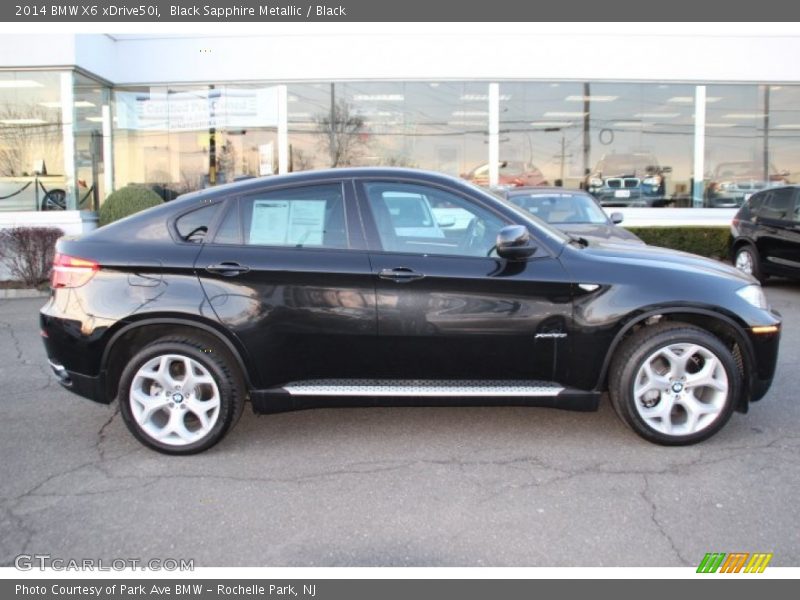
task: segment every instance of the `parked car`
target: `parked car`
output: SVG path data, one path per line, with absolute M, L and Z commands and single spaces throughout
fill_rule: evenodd
M 356 168 L 314 171 L 242 181 L 192 193 L 75 238 L 58 241 L 49 300 L 41 311 L 41 332 L 50 366 L 63 387 L 104 404 L 118 398 L 122 418 L 135 437 L 148 446 L 165 453 L 184 454 L 205 450 L 220 440 L 237 420 L 247 399 L 257 413 L 346 405 L 506 404 L 594 410 L 606 389 L 621 419 L 646 440 L 671 445 L 695 443 L 716 433 L 735 411 L 744 412 L 770 388 L 776 364 L 781 324 L 755 279 L 719 262 L 651 246 L 591 242 L 564 234 L 517 206 L 464 181 L 439 174 L 408 169 Z M 444 235 L 405 228 L 392 207 L 422 198 L 432 207 L 455 207 L 472 215 L 467 225 Z
M 548 182 L 542 173 L 536 166 L 520 161 L 501 160 L 499 166 L 498 187 L 505 188 L 548 185 Z M 477 185 L 484 187 L 489 186 L 489 164 L 485 163 L 476 167 L 460 177 Z
M 796 278 L 800 277 L 800 198 L 798 194 L 800 187 L 795 185 L 775 188 L 758 192 L 745 201 L 733 220 L 731 227 L 731 259 L 738 269 L 763 281 L 770 275 L 786 276 Z
M 630 242 L 643 244 L 644 242 L 634 234 L 618 226 L 623 220 L 623 215 L 618 211 L 607 215 L 594 197 L 583 191 L 566 190 L 562 188 L 515 188 L 504 193 L 508 200 L 546 222 L 567 233 L 590 239 Z
M 660 166 L 654 155 L 645 153 L 606 154 L 598 163 L 586 182 L 587 190 L 596 197 L 602 206 L 617 207 L 629 206 L 634 207 L 646 207 L 665 206 L 671 202 L 666 196 L 665 175 L 672 171 L 671 167 Z
M 769 187 L 779 186 L 786 184 L 786 173 L 778 173 L 774 166 L 770 166 L 770 173 L 765 176 L 764 165 L 756 161 L 722 162 L 716 167 L 706 188 L 704 203 L 706 207 L 715 208 L 730 208 L 739 207 L 756 192 Z

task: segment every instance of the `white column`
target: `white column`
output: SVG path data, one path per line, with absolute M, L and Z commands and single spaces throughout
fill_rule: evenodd
M 490 83 L 488 91 L 488 100 L 489 138 L 488 142 L 489 150 L 489 186 L 496 186 L 499 181 L 499 125 L 500 105 L 499 83 Z
M 60 74 L 60 96 L 62 129 L 63 171 L 65 180 L 64 184 L 66 195 L 66 209 L 74 210 L 77 206 L 77 200 L 75 194 L 75 150 L 74 127 L 74 97 L 73 74 L 70 70 Z
M 288 173 L 289 165 L 288 121 L 288 89 L 286 85 L 277 85 L 278 121 L 277 127 L 278 165 L 278 173 L 283 174 Z
M 109 104 L 103 104 L 102 109 L 102 129 L 103 151 L 103 171 L 105 193 L 110 195 L 114 190 L 114 172 L 113 157 L 112 120 L 110 106 Z
M 700 86 L 695 87 L 695 104 L 694 137 L 693 184 L 692 195 L 693 201 L 692 203 L 694 207 L 702 207 L 703 203 L 704 179 L 705 130 L 706 114 L 706 86 Z

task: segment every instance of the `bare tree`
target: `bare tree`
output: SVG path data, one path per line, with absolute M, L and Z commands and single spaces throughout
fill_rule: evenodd
M 365 121 L 361 116 L 352 112 L 348 103 L 342 100 L 333 104 L 330 113 L 316 118 L 316 122 L 321 145 L 326 149 L 330 157 L 331 167 L 349 166 L 361 155 L 367 145 L 365 138 Z

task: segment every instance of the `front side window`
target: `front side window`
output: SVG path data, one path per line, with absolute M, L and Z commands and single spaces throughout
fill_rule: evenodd
M 386 251 L 421 254 L 438 254 L 472 256 L 488 256 L 492 254 L 497 234 L 506 224 L 500 217 L 464 198 L 441 189 L 417 184 L 378 182 L 368 182 L 364 186 L 371 211 L 375 221 L 382 247 Z
M 343 192 L 340 184 L 325 184 L 295 189 L 269 191 L 242 198 L 240 211 L 244 244 L 251 245 L 323 248 L 348 248 Z

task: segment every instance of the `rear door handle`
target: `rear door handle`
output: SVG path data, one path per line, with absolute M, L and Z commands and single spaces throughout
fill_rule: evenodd
M 382 269 L 378 274 L 379 278 L 394 281 L 400 283 L 408 282 L 418 280 L 424 278 L 424 274 L 415 271 L 409 268 L 403 267 L 396 267 L 398 268 L 386 269 Z
M 210 265 L 204 268 L 208 272 L 228 277 L 239 275 L 250 271 L 250 267 L 242 265 L 236 262 L 223 262 Z

